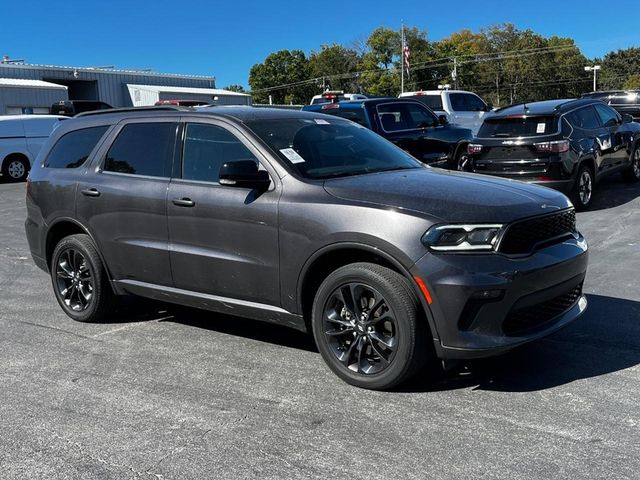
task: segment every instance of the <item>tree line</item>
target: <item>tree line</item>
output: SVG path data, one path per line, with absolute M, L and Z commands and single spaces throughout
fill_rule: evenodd
M 602 68 L 598 73 L 598 89 L 640 88 L 640 48 L 631 48 L 610 52 L 601 58 L 587 59 L 571 38 L 554 36 L 545 37 L 529 29 L 521 30 L 512 24 L 503 24 L 472 32 L 466 28 L 438 41 L 430 41 L 425 31 L 415 27 L 405 27 L 405 38 L 410 51 L 410 66 L 405 78 L 405 91 L 436 89 L 439 85 L 448 84 L 454 88 L 474 91 L 495 105 L 505 105 L 516 102 L 575 97 L 592 89 L 592 74 L 583 70 L 586 65 L 600 64 Z M 401 31 L 379 26 L 365 39 L 348 46 L 338 44 L 324 45 L 308 54 L 298 49 L 276 51 L 250 69 L 249 82 L 254 103 L 269 103 L 269 96 L 274 104 L 306 104 L 311 97 L 328 89 L 379 96 L 396 96 L 400 93 L 401 75 Z M 243 90 L 239 85 L 229 85 L 230 90 Z

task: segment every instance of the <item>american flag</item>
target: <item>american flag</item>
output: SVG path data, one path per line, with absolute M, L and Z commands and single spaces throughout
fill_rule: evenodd
M 405 43 L 404 47 L 403 48 L 403 57 L 404 67 L 402 68 L 406 68 L 407 76 L 408 77 L 410 77 L 410 51 L 409 46 Z

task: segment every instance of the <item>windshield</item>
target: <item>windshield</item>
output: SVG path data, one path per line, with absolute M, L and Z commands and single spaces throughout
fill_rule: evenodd
M 551 116 L 518 116 L 516 117 L 505 117 L 487 118 L 483 123 L 477 135 L 479 138 L 502 137 L 522 137 L 539 136 L 552 134 L 557 132 L 555 117 Z
M 303 177 L 311 179 L 324 179 L 392 170 L 422 168 L 422 164 L 405 152 L 366 128 L 340 119 L 306 118 L 279 120 L 263 120 L 247 122 L 247 126 L 252 130 L 270 147 L 277 153 L 283 162 L 291 167 Z

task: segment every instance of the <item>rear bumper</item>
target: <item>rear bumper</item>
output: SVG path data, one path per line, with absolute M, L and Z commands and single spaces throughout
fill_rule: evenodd
M 433 320 L 436 353 L 443 359 L 469 359 L 495 355 L 550 334 L 579 317 L 586 308 L 587 302 L 581 291 L 588 263 L 587 242 L 580 236 L 540 250 L 524 259 L 497 254 L 479 255 L 439 255 L 427 254 L 413 266 L 412 274 L 423 278 L 432 295 L 430 310 Z M 487 300 L 473 298 L 485 290 L 501 291 L 498 298 Z

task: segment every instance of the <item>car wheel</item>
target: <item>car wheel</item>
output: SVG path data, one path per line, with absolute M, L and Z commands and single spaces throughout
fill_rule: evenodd
M 631 163 L 628 169 L 624 171 L 624 176 L 627 180 L 635 182 L 636 181 L 640 181 L 640 144 L 638 144 L 634 150 L 633 154 L 631 158 Z
M 29 169 L 29 163 L 26 158 L 19 156 L 9 156 L 3 161 L 2 171 L 3 177 L 9 181 L 14 182 L 24 181 L 28 175 Z
M 312 313 L 312 324 L 314 337 L 321 355 L 332 371 L 349 384 L 364 388 L 380 390 L 392 388 L 409 378 L 424 366 L 428 357 L 428 327 L 419 314 L 418 301 L 406 279 L 394 271 L 376 264 L 364 263 L 355 263 L 337 269 L 326 278 L 319 288 L 314 301 Z
M 572 195 L 574 204 L 578 210 L 583 210 L 588 208 L 592 200 L 594 184 L 594 178 L 592 170 L 587 165 L 582 165 L 579 169 L 578 174 Z
M 76 234 L 64 238 L 58 243 L 53 252 L 50 271 L 54 290 L 57 301 L 68 316 L 77 321 L 84 322 L 99 322 L 111 309 L 113 293 L 104 267 L 93 242 L 88 235 Z

